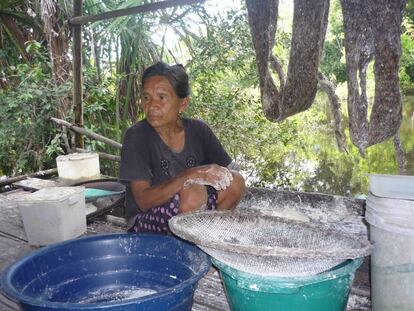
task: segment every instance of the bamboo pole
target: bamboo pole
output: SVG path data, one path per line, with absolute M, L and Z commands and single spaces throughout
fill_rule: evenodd
M 51 169 L 40 171 L 31 174 L 19 175 L 21 176 L 10 177 L 5 179 L 1 179 L 0 182 L 0 187 L 3 186 L 17 182 L 21 180 L 23 180 L 29 177 L 44 177 L 53 175 L 57 174 L 57 170 L 58 169 L 54 168 L 52 169 Z
M 158 10 L 176 6 L 180 6 L 201 3 L 205 2 L 205 0 L 167 0 L 158 2 L 141 5 L 139 6 L 122 9 L 107 12 L 95 15 L 87 16 L 75 16 L 69 19 L 69 24 L 73 26 L 77 26 L 92 22 L 118 17 L 130 15 Z
M 83 105 L 82 98 L 83 100 L 82 79 L 82 28 L 81 24 L 73 26 L 73 101 L 74 107 L 75 121 L 76 125 L 83 127 Z M 82 15 L 82 10 L 83 0 L 74 0 L 73 5 L 73 13 L 74 17 Z M 80 148 L 84 148 L 84 143 L 82 134 L 76 133 L 75 136 L 75 141 L 76 147 Z
M 122 144 L 119 143 L 106 137 L 80 127 L 72 124 L 64 120 L 59 119 L 52 117 L 51 120 L 57 124 L 61 126 L 64 126 L 79 134 L 84 135 L 93 139 L 100 141 L 109 145 L 115 148 L 120 149 L 122 148 Z M 82 149 L 84 148 L 79 148 Z

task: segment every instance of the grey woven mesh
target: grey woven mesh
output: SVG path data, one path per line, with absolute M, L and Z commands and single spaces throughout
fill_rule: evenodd
M 179 215 L 172 218 L 169 223 L 171 231 L 178 236 L 196 244 L 212 257 L 236 269 L 249 273 L 271 276 L 300 276 L 316 274 L 328 270 L 347 259 L 352 259 L 367 256 L 370 252 L 371 246 L 366 239 L 345 234 L 322 225 L 291 220 L 283 218 L 246 212 L 205 211 Z

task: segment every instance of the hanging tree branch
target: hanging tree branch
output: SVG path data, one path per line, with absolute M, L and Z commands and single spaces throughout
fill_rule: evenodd
M 246 0 L 249 24 L 252 36 L 253 46 L 255 51 L 261 94 L 262 108 L 267 119 L 274 121 L 281 121 L 292 115 L 305 110 L 311 106 L 316 94 L 318 81 L 317 77 L 320 58 L 328 22 L 329 0 L 318 0 L 314 1 L 294 0 L 294 12 L 291 45 L 287 74 L 285 79 L 281 71 L 281 67 L 276 58 L 272 57 L 272 49 L 275 43 L 275 36 L 277 25 L 279 0 Z M 280 82 L 279 88 L 275 83 L 269 69 L 276 71 Z
M 398 132 L 393 138 L 394 146 L 396 152 L 398 165 L 399 165 L 399 172 L 401 175 L 405 175 L 407 172 L 406 166 L 406 162 L 405 153 L 401 143 L 400 136 Z
M 336 139 L 338 148 L 342 151 L 347 151 L 346 146 L 346 137 L 342 125 L 342 121 L 340 107 L 340 102 L 338 97 L 335 92 L 335 87 L 332 82 L 329 81 L 325 75 L 320 72 L 318 75 L 318 81 L 320 89 L 327 94 L 329 101 L 334 120 L 335 137 Z

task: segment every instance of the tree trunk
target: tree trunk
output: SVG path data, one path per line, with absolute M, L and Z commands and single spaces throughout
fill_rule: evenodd
M 68 39 L 67 35 L 69 32 L 67 26 L 62 25 L 60 16 L 61 12 L 57 2 L 50 0 L 42 0 L 41 4 L 42 20 L 44 24 L 44 32 L 46 37 L 50 55 L 52 69 L 53 79 L 56 86 L 60 86 L 67 82 L 69 77 L 70 63 L 68 56 Z M 56 114 L 58 118 L 65 118 L 69 111 L 70 107 L 70 103 L 69 94 L 66 96 L 62 96 Z
M 23 58 L 26 62 L 29 62 L 30 58 L 26 51 L 25 44 L 27 40 L 24 34 L 19 27 L 16 22 L 13 18 L 7 15 L 0 13 L 0 21 L 4 26 L 8 35 L 12 42 L 13 42 Z

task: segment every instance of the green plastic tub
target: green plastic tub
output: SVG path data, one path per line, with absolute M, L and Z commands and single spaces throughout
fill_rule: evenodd
M 219 268 L 221 277 L 223 281 L 229 305 L 232 311 L 326 311 L 345 311 L 351 287 L 355 273 L 362 263 L 363 259 L 348 260 L 328 271 L 316 275 L 301 277 L 268 277 L 246 273 L 232 268 L 213 258 L 213 263 Z

